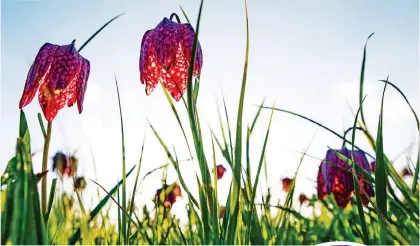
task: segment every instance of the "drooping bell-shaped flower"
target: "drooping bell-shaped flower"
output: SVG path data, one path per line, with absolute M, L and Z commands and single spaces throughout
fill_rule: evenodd
M 293 179 L 291 179 L 287 177 L 286 178 L 282 178 L 282 185 L 283 189 L 285 192 L 289 192 L 290 190 Z
M 299 196 L 299 201 L 300 205 L 301 205 L 306 202 L 310 200 L 308 198 L 305 194 L 301 193 Z
M 225 171 L 226 173 L 226 168 L 222 165 L 220 164 L 216 166 L 216 175 L 218 180 L 222 179 L 224 175 Z
M 73 177 L 76 173 L 77 171 L 78 161 L 76 157 L 72 156 L 67 157 L 64 153 L 60 152 L 58 152 L 54 155 L 53 160 L 53 171 L 57 170 L 59 174 L 63 176 L 66 175 L 69 177 Z
M 401 176 L 404 177 L 408 177 L 413 176 L 413 175 L 412 171 L 411 171 L 409 166 L 406 166 L 401 172 Z
M 71 44 L 62 46 L 48 43 L 45 43 L 40 49 L 28 73 L 25 86 L 20 102 L 19 107 L 21 109 L 30 103 L 39 89 L 38 99 L 44 115 L 48 121 L 52 121 L 60 110 L 66 105 L 70 107 L 77 101 L 79 114 L 83 111 L 83 107 L 84 95 L 87 87 L 87 83 L 90 72 L 90 65 L 89 61 L 81 56 L 76 49 L 74 45 L 75 39 Z
M 190 64 L 195 35 L 194 29 L 189 23 L 181 24 L 177 14 L 172 14 L 170 19 L 165 18 L 153 29 L 149 30 L 144 34 L 141 45 L 139 68 L 140 70 L 140 79 L 142 84 L 146 83 L 146 87 L 145 91 L 148 96 L 154 90 L 159 80 L 161 81 L 170 94 L 176 101 L 180 100 L 187 87 L 188 73 L 190 68 Z M 198 42 L 198 46 L 194 66 L 193 75 L 197 76 L 200 74 L 203 62 L 203 57 L 200 44 Z M 174 15 L 177 19 L 178 23 L 171 20 Z
M 75 192 L 77 190 L 82 190 L 86 187 L 87 183 L 85 178 L 83 177 L 77 177 L 74 183 L 74 188 Z
M 179 185 L 175 183 L 174 184 L 167 186 L 169 185 L 164 184 L 162 188 L 158 189 L 155 196 L 156 202 L 160 203 L 158 204 L 162 204 L 167 208 L 171 208 L 172 206 L 176 201 L 177 197 L 181 197 L 182 195 L 181 189 Z
M 327 195 L 332 193 L 338 206 L 342 208 L 346 207 L 350 200 L 352 192 L 354 191 L 354 187 L 353 178 L 351 172 L 351 167 L 344 161 L 332 150 L 328 150 L 326 157 L 321 163 L 318 173 L 317 180 L 317 193 L 319 198 L 322 199 Z M 361 198 L 364 205 L 368 205 L 368 200 L 366 196 L 374 196 L 374 192 L 372 184 L 368 183 L 365 176 L 360 172 L 356 172 L 359 180 Z M 363 151 L 355 150 L 353 153 L 355 163 L 356 163 L 369 173 L 371 173 L 371 169 Z M 344 147 L 343 149 L 335 151 L 350 159 L 352 158 L 351 151 Z M 364 191 L 366 191 L 366 195 Z

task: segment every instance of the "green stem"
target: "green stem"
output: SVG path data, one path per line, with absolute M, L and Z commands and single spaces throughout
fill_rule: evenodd
M 46 171 L 47 169 L 48 158 L 48 154 L 51 136 L 52 126 L 52 121 L 48 121 L 47 129 L 47 133 L 44 144 L 43 156 L 42 167 L 42 172 Z M 42 197 L 42 208 L 43 214 L 45 214 L 47 206 L 47 174 L 45 174 L 42 178 L 41 199 Z

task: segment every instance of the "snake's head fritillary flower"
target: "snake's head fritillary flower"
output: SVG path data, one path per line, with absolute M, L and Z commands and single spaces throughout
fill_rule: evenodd
M 178 184 L 174 183 L 174 184 L 167 186 L 169 185 L 164 184 L 162 188 L 158 189 L 156 192 L 156 198 L 157 202 L 163 203 L 164 207 L 169 208 L 173 207 L 172 206 L 176 201 L 177 197 L 181 197 L 182 195 L 180 187 Z
M 190 63 L 195 35 L 195 31 L 189 23 L 181 24 L 177 14 L 172 14 L 171 19 L 165 18 L 153 29 L 149 30 L 144 34 L 141 45 L 139 68 L 140 70 L 140 79 L 142 84 L 146 83 L 146 87 L 145 91 L 148 96 L 154 90 L 159 80 L 161 81 L 170 94 L 176 101 L 180 100 L 187 87 L 188 73 L 190 67 Z M 197 76 L 200 74 L 203 62 L 203 57 L 200 44 L 198 42 L 198 46 L 194 66 L 193 75 Z M 177 19 L 178 23 L 171 20 L 174 15 Z
M 306 195 L 302 193 L 302 194 L 299 195 L 299 199 L 300 205 L 301 205 L 307 201 L 309 201 L 309 200 Z
M 60 110 L 66 105 L 70 107 L 77 101 L 79 114 L 83 109 L 84 96 L 90 71 L 90 65 L 89 61 L 81 56 L 76 49 L 74 45 L 75 39 L 71 44 L 62 46 L 49 43 L 45 43 L 40 49 L 28 73 L 23 93 L 20 101 L 19 108 L 21 109 L 30 103 L 39 89 L 38 99 L 44 115 L 48 121 L 52 121 Z
M 401 175 L 402 177 L 406 177 L 413 176 L 412 172 L 409 167 L 406 167 L 402 170 Z
M 86 187 L 87 183 L 84 177 L 77 177 L 74 184 L 74 190 L 82 190 Z
M 317 182 L 317 193 L 319 198 L 322 199 L 327 195 L 332 193 L 338 206 L 344 209 L 350 201 L 351 195 L 354 190 L 353 178 L 351 172 L 351 167 L 336 154 L 335 151 L 350 159 L 352 158 L 351 151 L 346 148 L 339 150 L 328 150 L 326 157 L 321 163 L 318 173 Z M 360 184 L 360 192 L 363 204 L 368 205 L 368 200 L 366 196 L 374 196 L 373 186 L 369 183 L 368 183 L 365 177 L 361 172 L 357 173 Z M 355 150 L 353 153 L 354 161 L 365 170 L 369 173 L 371 173 L 371 169 L 363 151 Z M 366 191 L 366 195 L 364 191 Z
M 66 174 L 70 177 L 72 177 L 76 174 L 78 166 L 78 159 L 74 156 L 70 156 L 68 159 L 68 165 L 64 171 L 64 174 Z
M 182 194 L 180 186 L 177 184 L 175 184 L 173 188 L 172 193 L 177 197 L 182 197 Z
M 63 153 L 62 152 L 58 152 L 54 155 L 53 160 L 53 171 L 57 170 L 60 175 L 67 175 L 68 177 L 72 177 L 76 174 L 77 170 L 78 162 L 77 158 L 73 156 L 67 156 Z
M 293 179 L 287 178 L 288 177 L 282 179 L 282 185 L 283 189 L 285 192 L 289 192 L 290 190 Z
M 65 154 L 61 152 L 58 152 L 54 155 L 53 160 L 53 168 L 52 166 L 53 171 L 57 170 L 60 174 L 63 174 L 65 169 L 67 168 L 68 164 L 68 158 Z
M 222 165 L 220 164 L 216 166 L 216 175 L 218 180 L 222 179 L 224 175 L 225 171 L 226 173 L 226 168 Z

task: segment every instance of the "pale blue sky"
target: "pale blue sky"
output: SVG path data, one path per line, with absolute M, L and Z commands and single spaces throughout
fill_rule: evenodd
M 63 45 L 75 40 L 79 47 L 88 37 L 113 16 L 122 13 L 126 14 L 109 26 L 82 51 L 82 55 L 91 62 L 91 70 L 83 113 L 78 115 L 76 108 L 67 108 L 60 111 L 54 123 L 50 155 L 59 150 L 78 154 L 83 172 L 88 178 L 94 178 L 89 147 L 90 143 L 97 165 L 98 182 L 110 189 L 121 176 L 121 149 L 118 106 L 114 81 L 114 72 L 119 80 L 126 137 L 127 162 L 128 167 L 137 162 L 146 127 L 146 151 L 141 176 L 167 161 L 165 154 L 147 126 L 146 118 L 152 123 L 169 146 L 174 146 L 180 159 L 188 158 L 184 140 L 160 87 L 147 97 L 139 80 L 138 64 L 141 39 L 144 32 L 155 27 L 165 17 L 176 11 L 185 22 L 178 5 L 182 5 L 187 12 L 191 21 L 195 24 L 199 2 L 190 0 L 144 1 L 131 1 L 7 0 L 1 2 L 1 115 L 0 166 L 3 171 L 6 161 L 13 155 L 19 116 L 18 104 L 29 68 L 41 46 L 46 42 Z M 340 132 L 352 125 L 353 117 L 347 103 L 356 111 L 358 104 L 358 83 L 365 40 L 371 33 L 375 32 L 368 45 L 366 76 L 366 117 L 371 131 L 376 135 L 378 112 L 383 84 L 375 81 L 388 77 L 403 90 L 417 110 L 419 99 L 419 30 L 418 1 L 259 1 L 249 0 L 250 42 L 250 58 L 244 120 L 250 122 L 256 111 L 256 106 L 265 96 L 267 104 L 299 112 Z M 198 105 L 205 134 L 206 148 L 211 151 L 207 125 L 220 136 L 216 102 L 221 103 L 221 89 L 225 94 L 231 123 L 235 121 L 245 53 L 245 14 L 243 1 L 210 0 L 204 3 L 200 37 L 204 60 Z M 300 158 L 299 152 L 305 149 L 316 132 L 309 154 L 320 158 L 324 157 L 327 147 L 340 148 L 342 142 L 329 133 L 293 116 L 275 113 L 267 151 L 269 171 L 269 185 L 277 197 L 282 197 L 280 177 L 293 175 Z M 417 138 L 417 134 L 413 117 L 402 99 L 392 88 L 386 92 L 384 132 L 385 150 L 392 159 Z M 297 184 L 297 189 L 311 195 L 314 191 L 318 160 L 306 157 Z M 43 142 L 36 115 L 41 110 L 35 99 L 25 110 L 31 131 L 33 151 L 42 150 Z M 269 111 L 264 111 L 252 141 L 251 150 L 255 171 L 268 121 Z M 161 174 L 157 172 L 145 181 L 140 189 L 141 202 L 149 200 L 158 187 Z M 195 190 L 194 170 L 198 164 L 184 163 L 181 168 L 194 192 Z M 222 196 L 226 196 L 230 177 L 230 170 L 221 185 Z M 40 170 L 41 154 L 34 158 L 35 170 Z M 359 145 L 367 148 L 372 153 L 365 140 L 358 134 Z M 178 104 L 186 126 L 188 126 L 182 103 Z M 405 162 L 404 157 L 395 163 L 400 169 Z M 169 180 L 176 180 L 176 176 L 170 168 Z M 228 166 L 218 154 L 218 163 Z

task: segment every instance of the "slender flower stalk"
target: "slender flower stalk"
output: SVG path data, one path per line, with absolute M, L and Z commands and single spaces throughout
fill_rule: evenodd
M 42 172 L 44 172 L 47 170 L 48 156 L 50 142 L 52 130 L 52 121 L 48 121 L 47 128 L 47 134 L 44 143 L 43 157 L 42 164 Z M 45 214 L 47 206 L 47 172 L 46 174 L 42 176 L 41 186 L 41 190 L 42 210 L 44 214 Z

